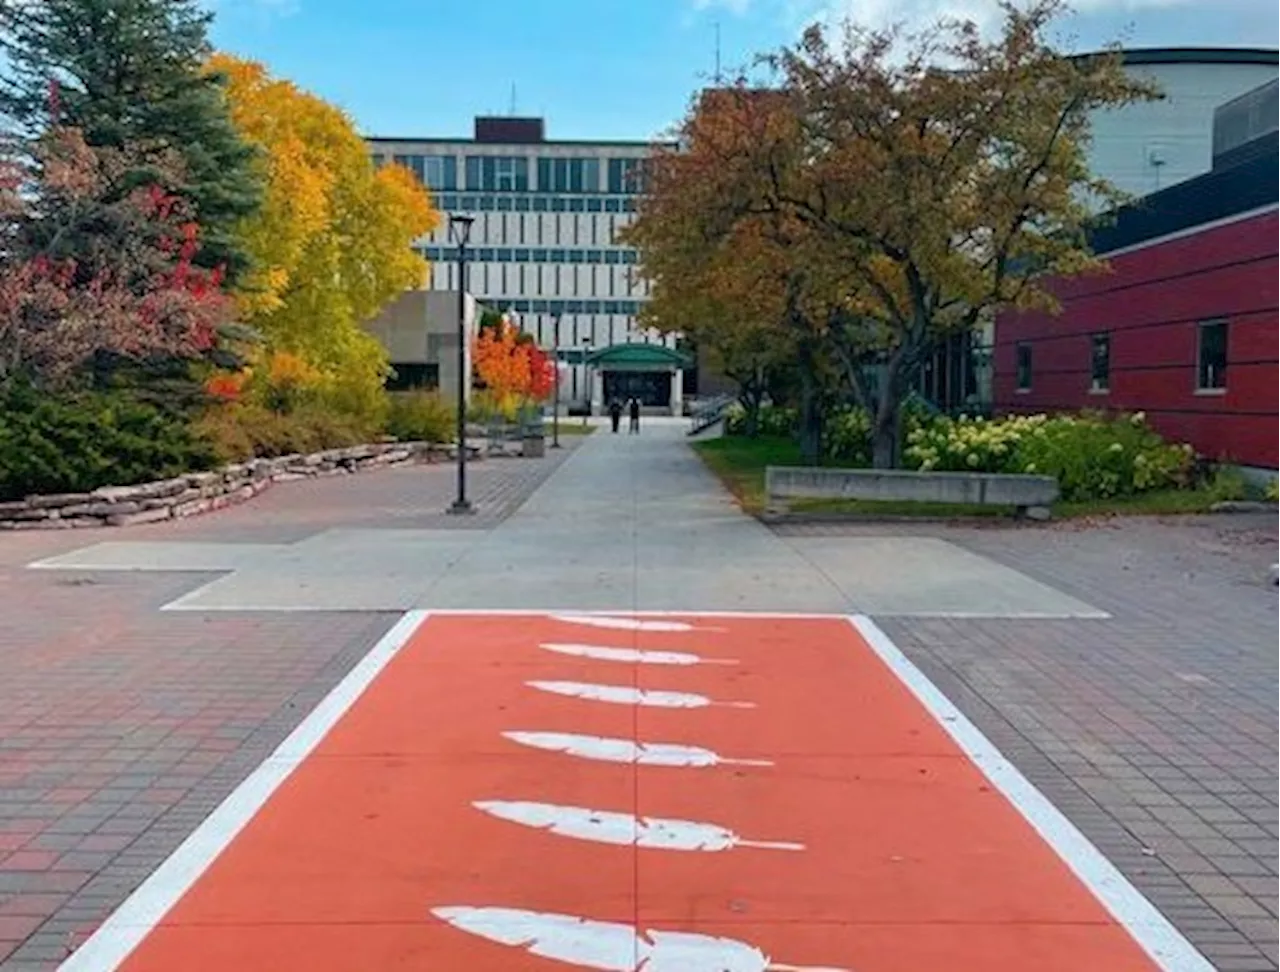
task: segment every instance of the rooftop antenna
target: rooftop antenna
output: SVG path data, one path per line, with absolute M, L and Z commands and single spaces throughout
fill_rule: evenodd
M 717 20 L 714 25 L 715 35 L 715 52 L 714 50 L 715 64 L 714 81 L 717 87 L 722 84 L 721 59 L 721 24 Z
M 517 114 L 517 99 L 516 84 L 513 82 L 511 86 L 510 111 L 510 116 L 514 118 Z

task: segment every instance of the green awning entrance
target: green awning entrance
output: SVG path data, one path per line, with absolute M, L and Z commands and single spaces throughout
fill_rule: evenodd
M 694 367 L 693 359 L 682 352 L 657 344 L 635 343 L 624 343 L 610 346 L 586 355 L 586 364 L 601 371 L 655 372 L 673 372 Z

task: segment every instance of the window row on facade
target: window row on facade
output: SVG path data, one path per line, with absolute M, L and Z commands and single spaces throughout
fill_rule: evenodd
M 593 249 L 617 246 L 618 232 L 625 227 L 628 216 L 610 214 L 481 212 L 475 215 L 470 236 L 469 253 L 480 247 L 561 248 L 578 248 Z M 454 242 L 446 219 L 441 219 L 431 233 L 419 239 L 419 246 L 448 246 Z
M 633 316 L 640 312 L 643 302 L 635 300 L 546 300 L 484 296 L 479 298 L 480 302 L 504 311 L 509 310 L 519 313 L 552 314 L 605 314 Z
M 1224 320 L 1212 320 L 1197 323 L 1195 374 L 1195 392 L 1206 394 L 1222 393 L 1226 389 L 1228 357 L 1228 322 Z M 1110 332 L 1100 332 L 1085 336 L 1089 343 L 1089 391 L 1098 395 L 1110 391 L 1112 367 L 1112 336 Z M 1016 345 L 1016 391 L 1027 392 L 1033 388 L 1034 370 L 1033 343 L 1020 341 Z
M 505 263 L 598 264 L 628 265 L 637 263 L 638 257 L 637 250 L 626 248 L 598 249 L 561 249 L 490 247 L 483 246 L 470 248 L 468 254 L 469 261 Z M 431 262 L 456 262 L 459 257 L 458 247 L 427 246 L 419 248 L 422 255 Z
M 439 208 L 446 211 L 552 212 L 595 213 L 627 213 L 636 211 L 637 200 L 633 197 L 599 196 L 566 196 L 535 194 L 507 196 L 497 195 L 473 195 L 441 194 L 436 197 L 435 202 Z
M 408 169 L 427 187 L 439 191 L 540 192 L 640 194 L 644 187 L 644 158 L 538 157 L 533 167 L 529 157 L 502 155 L 468 155 L 463 158 L 463 182 L 458 179 L 458 156 L 450 154 L 392 154 L 389 160 Z M 376 167 L 388 163 L 386 154 L 374 153 L 372 158 Z
M 527 297 L 570 298 L 642 298 L 648 296 L 648 282 L 637 277 L 633 268 L 595 264 L 529 264 L 476 262 L 468 265 L 468 289 L 473 292 Z M 458 264 L 442 261 L 430 264 L 432 289 L 456 290 Z

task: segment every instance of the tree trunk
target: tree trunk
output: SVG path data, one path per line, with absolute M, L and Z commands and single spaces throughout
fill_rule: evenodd
M 872 454 L 873 467 L 877 469 L 891 469 L 896 467 L 898 461 L 899 429 L 897 407 L 888 417 L 887 421 L 881 422 L 878 415 L 873 429 L 872 440 Z
M 899 360 L 891 359 L 886 365 L 879 390 L 877 407 L 873 416 L 872 443 L 872 466 L 877 469 L 891 469 L 896 467 L 899 459 L 901 398 L 900 389 Z
M 798 436 L 802 461 L 809 465 L 818 465 L 821 459 L 821 454 L 823 423 L 822 405 L 816 376 L 813 372 L 813 362 L 810 354 L 801 354 L 801 395 Z
M 750 438 L 757 438 L 759 434 L 760 415 L 762 400 L 762 395 L 754 391 L 749 391 L 742 399 L 745 410 L 745 435 Z

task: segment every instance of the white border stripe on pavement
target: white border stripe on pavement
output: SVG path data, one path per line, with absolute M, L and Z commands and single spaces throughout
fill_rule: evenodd
M 356 701 L 425 620 L 429 611 L 408 611 L 396 623 L 278 746 L 179 846 L 143 884 L 139 886 L 78 950 L 59 966 L 59 972 L 108 972 L 117 968 L 178 901 Z
M 109 972 L 117 968 L 169 911 L 349 709 L 431 613 L 545 615 L 539 610 L 502 612 L 413 610 L 405 613 L 260 766 L 251 773 L 120 906 L 75 953 L 59 966 L 59 972 Z M 875 653 L 911 691 L 965 753 L 1054 850 L 1164 972 L 1216 972 L 1211 964 L 1031 782 L 1027 780 L 904 654 L 869 617 L 856 615 L 847 618 Z M 839 615 L 732 612 L 664 611 L 621 611 L 608 614 L 647 616 L 774 618 L 835 618 Z
M 1213 966 L 1071 822 L 1003 756 L 991 741 L 957 708 L 869 617 L 857 614 L 849 619 L 880 659 L 906 685 L 957 744 L 1061 858 L 1164 972 L 1216 972 Z

